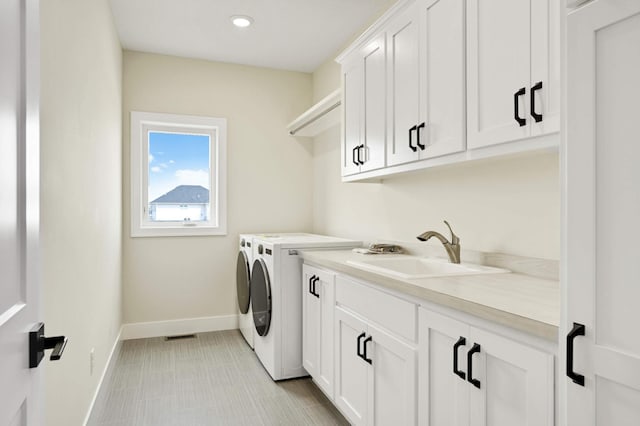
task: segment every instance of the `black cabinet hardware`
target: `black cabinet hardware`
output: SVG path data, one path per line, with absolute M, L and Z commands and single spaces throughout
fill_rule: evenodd
M 358 151 L 357 158 L 360 165 L 364 165 L 366 161 L 364 158 L 366 153 L 366 149 L 364 144 L 363 144 L 358 147 Z M 364 152 L 361 159 L 361 148 Z
M 50 360 L 55 361 L 61 358 L 67 343 L 67 339 L 65 336 L 47 337 L 44 336 L 44 323 L 38 323 L 29 333 L 29 368 L 36 368 L 44 357 L 44 350 L 53 349 Z
M 363 332 L 358 336 L 357 341 L 357 356 L 363 359 L 365 359 L 360 349 L 361 347 L 361 340 L 367 335 L 365 334 L 367 333 Z
M 414 152 L 418 151 L 417 150 L 417 147 L 413 146 L 412 141 L 412 133 L 417 130 L 417 125 L 415 125 L 409 129 L 409 148 Z
M 417 126 L 417 146 L 422 150 L 423 150 L 427 147 L 423 144 L 421 144 L 421 128 L 422 130 L 425 126 L 425 122 L 422 122 L 421 124 Z
M 314 279 L 312 279 L 311 288 L 312 286 L 311 293 L 311 294 L 315 296 L 316 298 L 320 298 L 319 293 L 316 292 L 316 283 L 321 279 L 318 277 L 314 277 Z
M 312 289 L 313 283 L 313 281 L 316 277 L 316 275 L 312 275 L 314 276 L 310 277 L 308 282 L 309 284 L 309 293 L 314 294 Z
M 585 335 L 585 327 L 583 324 L 575 323 L 574 321 L 572 330 L 567 334 L 566 341 L 567 352 L 566 355 L 566 373 L 568 377 L 572 379 L 573 382 L 581 386 L 584 386 L 584 376 L 573 371 L 574 345 L 574 341 L 576 337 Z
M 543 120 L 543 115 L 541 114 L 536 113 L 535 96 L 535 92 L 543 87 L 542 81 L 540 81 L 531 88 L 530 95 L 530 104 L 531 116 L 534 118 L 535 122 L 539 122 Z
M 524 87 L 515 92 L 514 97 L 514 118 L 518 123 L 520 127 L 525 126 L 526 124 L 526 120 L 525 118 L 521 118 L 519 112 L 519 97 L 525 94 L 525 89 Z
M 453 345 L 453 373 L 455 374 L 463 380 L 467 379 L 465 373 L 457 369 L 458 363 L 458 351 L 459 347 L 465 345 L 466 341 L 465 337 L 460 336 L 460 337 L 457 342 Z
M 366 338 L 363 343 L 363 358 L 367 363 L 372 364 L 372 359 L 368 358 L 367 355 L 367 343 L 371 341 L 372 341 L 372 336 L 370 336 Z
M 474 344 L 467 354 L 467 378 L 469 382 L 479 389 L 481 388 L 481 384 L 480 380 L 474 379 L 473 376 L 473 354 L 480 353 L 481 349 L 481 345 L 474 343 Z
M 359 162 L 356 159 L 356 150 L 359 150 L 359 146 L 357 146 L 353 148 L 352 153 L 352 162 L 357 166 L 359 166 Z

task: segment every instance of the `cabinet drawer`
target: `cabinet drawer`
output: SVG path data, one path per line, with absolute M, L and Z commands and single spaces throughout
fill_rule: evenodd
M 417 305 L 380 291 L 366 285 L 361 284 L 338 274 L 336 278 L 336 302 L 341 305 L 375 323 L 412 342 L 416 342 Z

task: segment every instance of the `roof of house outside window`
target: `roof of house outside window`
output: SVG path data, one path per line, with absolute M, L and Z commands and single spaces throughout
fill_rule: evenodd
M 209 202 L 209 190 L 199 185 L 181 185 L 152 201 L 151 204 L 204 204 Z

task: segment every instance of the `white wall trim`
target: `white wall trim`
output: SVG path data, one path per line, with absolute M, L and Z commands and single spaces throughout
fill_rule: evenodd
M 122 325 L 115 340 L 104 368 L 90 404 L 88 408 L 87 413 L 84 420 L 83 425 L 86 426 L 90 418 L 101 389 L 108 372 L 113 367 L 111 363 L 115 361 L 114 355 L 118 350 L 122 340 L 121 337 L 123 333 L 123 328 Z
M 238 329 L 238 315 L 227 315 L 223 316 L 205 317 L 163 321 L 133 323 L 123 324 L 122 329 L 122 340 L 156 337 L 205 332 L 234 329 Z

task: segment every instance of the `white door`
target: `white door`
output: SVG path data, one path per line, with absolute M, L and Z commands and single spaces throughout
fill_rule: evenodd
M 367 384 L 369 365 L 364 358 L 362 349 L 367 329 L 366 323 L 338 306 L 335 311 L 336 376 L 335 391 L 335 402 L 338 407 L 347 418 L 351 424 L 358 425 L 366 424 L 368 388 Z
M 470 383 L 470 426 L 554 426 L 554 364 L 552 355 L 486 331 L 471 327 L 466 345 L 472 348 L 467 351 L 467 379 Z
M 419 150 L 421 159 L 431 158 L 464 150 L 466 145 L 465 84 L 465 0 L 422 0 L 418 3 L 420 23 L 420 123 L 425 123 L 425 127 L 421 129 L 421 145 L 425 146 L 425 150 Z
M 369 390 L 367 424 L 372 425 L 415 425 L 417 418 L 416 402 L 417 394 L 417 357 L 416 350 L 393 336 L 372 325 L 369 325 L 367 337 L 363 340 L 363 350 L 365 357 L 371 361 L 371 368 L 369 368 L 368 389 Z
M 3 0 L 0 4 L 0 251 L 0 269 L 1 273 L 0 298 L 0 425 L 41 425 L 40 386 L 40 374 L 38 369 L 29 369 L 28 333 L 39 318 L 38 262 L 37 258 L 39 215 L 39 120 L 38 116 L 39 58 L 38 0 Z
M 466 355 L 472 344 L 468 339 L 469 326 L 461 322 L 420 308 L 419 331 L 420 358 L 419 373 L 419 421 L 420 425 L 439 426 L 469 426 L 469 398 L 470 384 L 466 379 Z
M 528 100 L 531 73 L 530 68 L 531 42 L 530 38 L 531 0 L 493 0 L 489 1 L 467 0 L 467 13 L 467 111 L 468 117 L 467 146 L 471 149 L 529 137 L 530 131 L 530 120 Z
M 640 340 L 638 336 L 640 288 L 640 258 L 637 244 L 640 239 L 640 166 L 640 133 L 638 125 L 640 114 L 640 3 L 636 0 L 596 0 L 569 14 L 567 30 L 567 96 L 567 137 L 564 163 L 566 216 L 563 224 L 565 231 L 565 274 L 567 321 L 563 324 L 565 334 L 575 328 L 574 338 L 566 338 L 567 366 L 566 389 L 567 425 L 637 426 L 640 421 Z M 584 336 L 580 335 L 580 325 L 584 325 Z
M 388 164 L 393 165 L 418 160 L 420 150 L 418 146 L 417 131 L 419 116 L 419 98 L 420 94 L 419 79 L 419 18 L 416 7 L 412 6 L 392 21 L 387 27 L 387 42 L 389 50 L 388 71 L 389 78 L 388 89 L 389 104 L 388 157 Z

